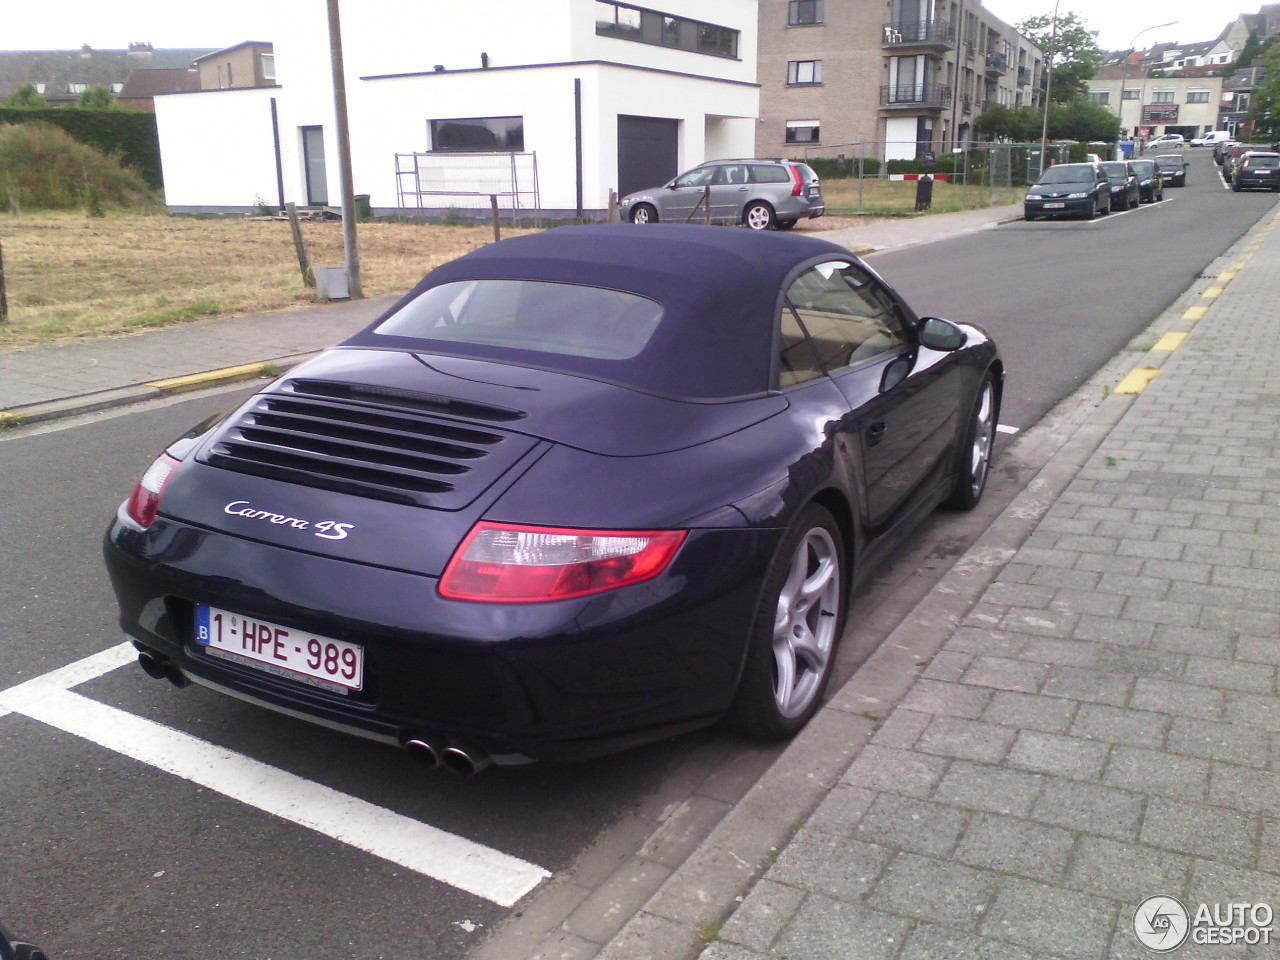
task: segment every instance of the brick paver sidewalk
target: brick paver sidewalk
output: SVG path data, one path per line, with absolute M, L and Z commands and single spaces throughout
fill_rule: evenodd
M 702 954 L 703 960 L 1050 960 L 1121 960 L 1154 956 L 1134 934 L 1134 909 L 1149 896 L 1176 896 L 1193 914 L 1199 904 L 1266 903 L 1280 913 L 1280 413 L 1280 241 L 1271 214 L 1244 241 L 1229 283 L 1200 319 L 1178 325 L 1190 334 L 1122 418 L 831 791 Z M 1190 938 L 1177 958 L 1280 958 L 1280 916 L 1270 945 L 1197 945 Z

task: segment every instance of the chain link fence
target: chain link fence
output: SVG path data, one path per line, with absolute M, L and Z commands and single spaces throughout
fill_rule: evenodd
M 541 206 L 537 159 L 535 152 L 485 153 L 435 152 L 395 154 L 398 207 L 402 210 L 415 210 L 437 214 L 443 211 L 482 211 L 485 216 L 494 208 L 507 212 L 512 221 L 521 222 L 523 215 L 536 216 Z

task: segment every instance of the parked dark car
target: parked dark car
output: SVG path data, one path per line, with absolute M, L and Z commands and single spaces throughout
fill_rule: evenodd
M 1258 150 L 1252 150 L 1243 154 L 1234 170 L 1231 186 L 1233 191 L 1239 192 L 1244 189 L 1269 189 L 1273 191 L 1280 191 L 1280 153 Z
M 37 947 L 32 944 L 15 939 L 0 925 L 0 960 L 47 960 L 46 954 Z
M 1239 142 L 1233 142 L 1223 151 L 1222 174 L 1224 181 L 1229 185 L 1232 181 L 1236 170 L 1244 155 L 1250 151 L 1261 150 L 1269 150 L 1270 148 L 1262 145 Z
M 1138 180 L 1140 202 L 1158 202 L 1164 200 L 1163 189 L 1163 180 L 1158 171 L 1156 162 L 1152 159 L 1136 159 L 1127 162 Z
M 725 719 L 750 734 L 785 738 L 800 729 L 822 700 L 853 586 L 937 504 L 971 508 L 984 492 L 1001 398 L 1004 369 L 993 342 L 977 327 L 919 316 L 848 249 L 817 239 L 708 226 L 570 226 L 493 244 L 439 267 L 370 327 L 275 381 L 225 417 L 199 424 L 154 461 L 110 524 L 104 550 L 123 625 L 147 674 L 184 685 L 191 679 L 270 708 L 390 744 L 455 770 L 588 758 Z
M 1232 139 L 1228 139 L 1216 143 L 1213 148 L 1213 157 L 1215 162 L 1220 166 L 1224 164 L 1227 151 L 1238 142 Z
M 1099 165 L 1110 181 L 1111 209 L 1137 208 L 1141 201 L 1139 178 L 1131 165 L 1133 161 L 1105 161 Z
M 1165 186 L 1174 186 L 1181 187 L 1186 185 L 1187 171 L 1188 164 L 1186 158 L 1180 154 L 1165 154 L 1154 156 L 1153 160 L 1159 175 Z
M 1081 216 L 1090 219 L 1110 212 L 1112 203 L 1109 180 L 1097 163 L 1072 163 L 1052 166 L 1045 169 L 1035 183 L 1030 186 L 1024 200 L 1024 218 L 1029 221 L 1042 217 Z
M 707 200 L 709 195 L 711 223 L 742 224 L 754 230 L 790 229 L 801 219 L 817 218 L 825 212 L 825 205 L 818 176 L 806 163 L 778 159 L 710 160 L 662 185 L 632 193 L 619 200 L 620 217 L 637 225 L 665 221 L 702 223 L 706 220 Z

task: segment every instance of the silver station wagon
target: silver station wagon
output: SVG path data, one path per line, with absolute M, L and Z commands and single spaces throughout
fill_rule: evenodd
M 638 224 L 665 222 L 706 222 L 708 199 L 711 222 L 741 224 L 755 230 L 790 229 L 802 218 L 816 218 L 824 213 L 825 205 L 818 176 L 806 163 L 777 159 L 709 160 L 663 185 L 629 194 L 618 201 L 622 220 Z

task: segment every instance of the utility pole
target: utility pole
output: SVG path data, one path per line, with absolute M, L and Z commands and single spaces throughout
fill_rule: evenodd
M 338 153 L 341 187 L 341 200 L 345 261 L 348 284 L 348 294 L 351 299 L 363 299 L 359 251 L 356 233 L 356 218 L 349 132 L 339 11 L 339 0 L 327 0 Z
M 1039 173 L 1043 173 L 1045 166 L 1045 157 L 1047 145 L 1047 134 L 1050 106 L 1052 102 L 1051 96 L 1053 71 L 1058 29 L 1058 18 L 1059 2 L 1055 2 L 1053 17 L 1049 55 L 1046 64 L 1046 78 L 1045 99 L 1041 140 L 1040 144 Z

